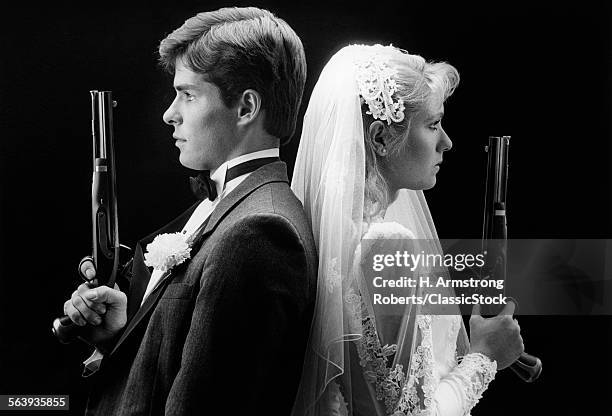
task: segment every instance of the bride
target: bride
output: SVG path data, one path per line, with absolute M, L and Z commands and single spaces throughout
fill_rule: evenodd
M 322 72 L 312 94 L 305 117 L 291 188 L 301 200 L 311 222 L 319 254 L 318 284 L 315 316 L 311 329 L 300 387 L 293 411 L 294 415 L 463 415 L 469 413 L 498 371 L 508 366 L 518 358 L 523 349 L 518 323 L 512 319 L 514 304 L 509 302 L 500 315 L 487 319 L 480 316 L 478 306 L 470 320 L 470 341 L 457 307 L 437 313 L 426 306 L 403 305 L 401 313 L 390 313 L 372 301 L 373 288 L 364 277 L 362 259 L 376 248 L 377 242 L 412 241 L 415 248 L 441 253 L 439 240 L 422 190 L 434 187 L 444 152 L 451 149 L 452 143 L 441 126 L 445 102 L 460 81 L 455 67 L 445 63 L 431 63 L 392 46 L 351 45 L 343 48 L 333 56 Z M 416 288 L 410 294 L 423 294 L 427 289 Z

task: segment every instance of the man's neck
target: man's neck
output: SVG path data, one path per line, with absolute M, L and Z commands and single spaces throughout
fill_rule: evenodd
M 228 170 L 233 167 L 245 162 L 256 159 L 275 157 L 279 157 L 280 152 L 278 147 L 270 147 L 272 148 L 262 149 L 257 151 L 244 154 L 238 156 L 230 159 L 221 164 L 218 168 L 210 172 L 210 177 L 215 183 L 219 195 L 223 190 L 226 182 L 225 177 Z
M 229 168 L 243 161 L 249 160 L 254 158 L 265 157 L 269 157 L 270 152 L 274 152 L 277 157 L 279 155 L 280 151 L 278 146 L 260 146 L 258 147 L 247 151 L 235 152 L 231 152 L 227 157 L 225 161 L 220 164 L 217 168 L 210 170 L 211 177 L 220 168 L 227 164 Z M 264 156 L 260 156 L 256 155 L 260 152 L 264 152 L 267 154 Z

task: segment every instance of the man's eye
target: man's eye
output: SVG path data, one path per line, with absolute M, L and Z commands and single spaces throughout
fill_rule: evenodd
M 429 126 L 431 130 L 437 131 L 441 123 L 441 120 L 439 120 Z
M 182 91 L 182 93 L 186 100 L 191 101 L 195 98 L 194 95 L 193 95 L 186 91 Z

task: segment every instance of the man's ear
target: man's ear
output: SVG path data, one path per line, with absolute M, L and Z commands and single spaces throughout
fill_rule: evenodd
M 380 120 L 376 120 L 369 125 L 368 132 L 368 137 L 374 149 L 375 153 L 379 156 L 384 157 L 387 155 L 388 135 L 388 129 L 386 125 Z
M 257 118 L 260 113 L 261 109 L 262 99 L 260 94 L 256 91 L 251 89 L 246 89 L 242 94 L 238 101 L 237 105 L 238 119 L 238 125 L 244 126 L 250 123 Z

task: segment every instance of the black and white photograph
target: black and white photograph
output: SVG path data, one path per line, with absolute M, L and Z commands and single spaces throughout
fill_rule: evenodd
M 423 2 L 304 1 L 181 2 L 16 3 L 3 7 L 0 43 L 4 51 L 0 81 L 0 414 L 132 415 L 443 416 L 609 414 L 612 363 L 612 5 L 605 1 Z

